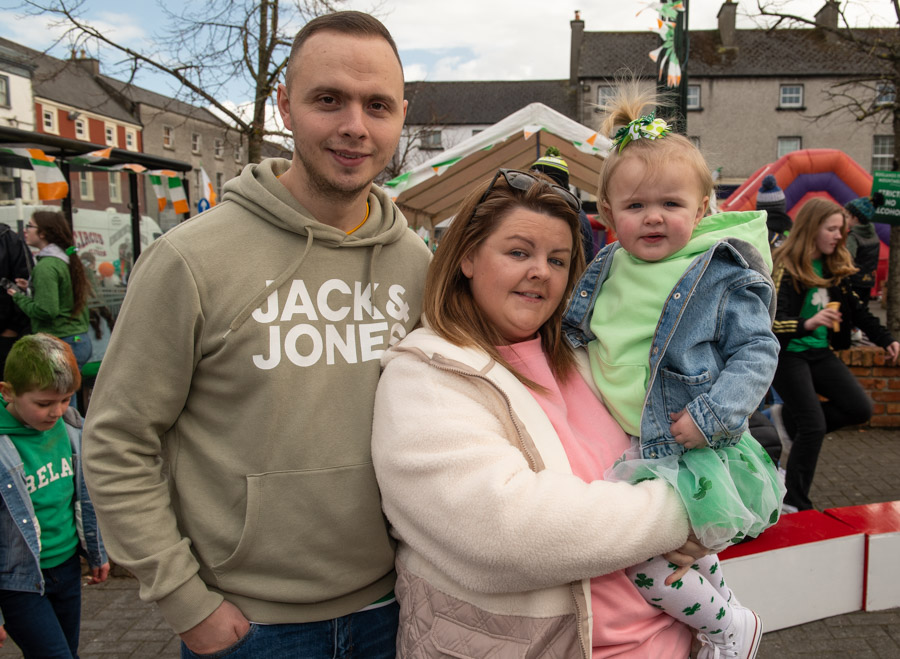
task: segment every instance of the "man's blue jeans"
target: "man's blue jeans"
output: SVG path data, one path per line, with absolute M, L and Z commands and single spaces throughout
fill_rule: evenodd
M 19 646 L 25 657 L 77 658 L 81 605 L 81 563 L 77 553 L 60 565 L 42 570 L 45 583 L 45 592 L 43 596 L 37 593 L 4 590 L 0 590 L 0 604 L 5 620 L 5 628 L 10 638 Z
M 398 625 L 399 605 L 394 603 L 371 610 L 352 614 L 336 619 L 312 623 L 267 625 L 252 624 L 246 636 L 232 646 L 214 654 L 202 655 L 193 653 L 182 643 L 181 659 L 192 659 L 199 657 L 239 659 L 250 658 L 295 659 L 394 659 L 396 652 L 396 638 Z

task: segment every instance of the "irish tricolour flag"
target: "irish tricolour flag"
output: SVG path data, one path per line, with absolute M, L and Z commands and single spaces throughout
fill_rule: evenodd
M 168 170 L 158 170 L 150 173 L 150 180 L 157 197 L 159 211 L 165 210 L 167 199 L 171 199 L 174 212 L 181 214 L 188 213 L 189 209 L 184 189 L 181 181 L 176 172 Z
M 56 200 L 65 198 L 68 193 L 68 184 L 52 157 L 48 156 L 40 149 L 11 147 L 0 147 L 0 152 L 17 155 L 29 160 L 37 181 L 39 200 Z

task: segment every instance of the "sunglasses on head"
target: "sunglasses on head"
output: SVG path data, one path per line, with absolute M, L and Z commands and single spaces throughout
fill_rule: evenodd
M 473 210 L 472 217 L 479 206 L 488 198 L 501 174 L 510 187 L 524 192 L 528 191 L 535 184 L 545 185 L 564 200 L 577 214 L 581 208 L 581 201 L 566 188 L 543 180 L 529 173 L 517 170 L 501 168 L 492 179 L 490 184 L 478 202 Z

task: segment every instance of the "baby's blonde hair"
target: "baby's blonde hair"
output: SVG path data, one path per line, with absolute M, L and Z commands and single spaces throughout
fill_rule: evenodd
M 681 161 L 695 171 L 701 196 L 712 197 L 714 183 L 708 165 L 700 152 L 688 138 L 670 131 L 665 137 L 654 139 L 637 139 L 630 142 L 620 151 L 615 145 L 601 166 L 597 191 L 598 207 L 604 224 L 612 228 L 612 218 L 607 215 L 609 183 L 625 156 L 639 158 L 651 175 L 662 168 L 672 166 L 673 162 Z M 619 81 L 614 96 L 601 109 L 605 112 L 600 131 L 612 138 L 619 129 L 664 104 L 661 98 L 653 91 L 641 88 L 637 80 Z

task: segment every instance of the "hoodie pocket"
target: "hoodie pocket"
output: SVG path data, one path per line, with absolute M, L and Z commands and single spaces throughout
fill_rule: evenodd
M 220 588 L 250 597 L 294 603 L 310 603 L 352 592 L 381 578 L 393 569 L 393 546 L 387 532 L 372 462 L 362 464 L 298 471 L 274 472 L 247 476 L 247 500 L 242 534 L 232 554 L 220 564 L 211 566 Z

